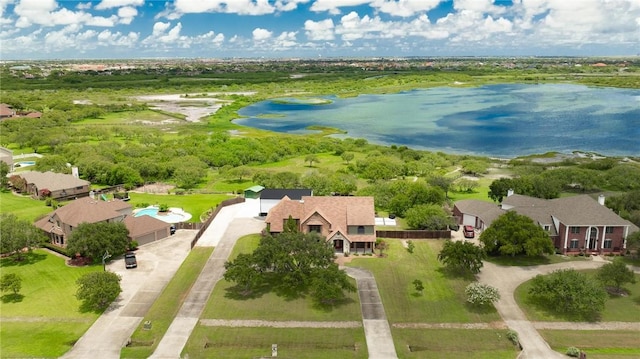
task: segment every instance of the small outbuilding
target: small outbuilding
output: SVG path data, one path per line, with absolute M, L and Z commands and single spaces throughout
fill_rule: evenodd
M 244 190 L 244 198 L 249 199 L 256 199 L 260 198 L 260 193 L 264 190 L 263 186 L 256 185 L 251 187 Z
M 270 209 L 279 203 L 282 199 L 286 197 L 291 200 L 301 200 L 303 196 L 312 196 L 312 189 L 264 189 L 260 194 L 260 216 L 266 216 Z

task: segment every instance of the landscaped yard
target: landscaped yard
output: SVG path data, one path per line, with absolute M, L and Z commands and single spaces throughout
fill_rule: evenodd
M 180 267 L 172 279 L 167 285 L 161 294 L 151 307 L 132 336 L 132 345 L 122 349 L 121 354 L 122 358 L 147 358 L 152 354 L 182 305 L 191 287 L 196 280 L 206 263 L 214 249 L 213 247 L 194 247 Z M 144 329 L 144 322 L 151 321 L 151 329 Z
M 44 201 L 36 200 L 28 196 L 17 195 L 10 192 L 0 192 L 0 199 L 1 207 L 0 209 L 2 213 L 14 213 L 18 218 L 32 222 L 53 210 L 51 207 L 47 207 Z
M 640 348 L 639 344 L 640 332 L 634 331 L 598 330 L 593 331 L 575 330 L 539 330 L 539 332 L 551 347 L 553 349 L 561 353 L 565 353 L 568 347 L 576 347 L 585 352 L 589 359 L 627 359 L 640 357 Z
M 102 266 L 70 267 L 65 264 L 65 260 L 44 250 L 35 250 L 22 262 L 15 262 L 12 257 L 0 259 L 1 274 L 16 273 L 23 279 L 21 294 L 18 299 L 6 294 L 2 296 L 2 302 L 0 334 L 1 357 L 59 357 L 71 348 L 97 318 L 98 314 L 91 312 L 80 312 L 80 302 L 74 297 L 77 289 L 75 281 L 86 273 L 102 270 Z
M 385 307 L 386 314 L 390 323 L 422 322 L 427 323 L 459 323 L 492 322 L 501 320 L 495 309 L 479 310 L 467 304 L 464 289 L 471 281 L 450 276 L 443 271 L 437 257 L 444 241 L 434 240 L 414 240 L 415 249 L 412 255 L 402 245 L 400 240 L 386 239 L 391 247 L 384 253 L 388 256 L 382 258 L 372 257 L 355 258 L 346 265 L 365 268 L 373 272 Z M 421 296 L 416 292 L 412 282 L 416 279 L 421 280 L 425 288 Z
M 216 207 L 222 201 L 233 197 L 223 194 L 199 194 L 177 195 L 138 193 L 130 193 L 130 203 L 135 207 L 140 206 L 166 204 L 170 207 L 182 208 L 186 212 L 190 213 L 193 217 L 188 222 L 200 222 L 200 216 L 206 212 Z

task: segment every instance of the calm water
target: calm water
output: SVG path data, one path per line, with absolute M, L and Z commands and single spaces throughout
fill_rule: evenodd
M 575 85 L 544 84 L 539 85 L 502 84 L 471 88 L 458 88 L 442 87 L 385 95 L 365 95 L 345 99 L 331 98 L 333 103 L 326 105 L 286 104 L 264 101 L 244 108 L 238 113 L 249 118 L 235 120 L 237 124 L 280 132 L 307 133 L 306 126 L 317 125 L 338 128 L 347 131 L 349 137 L 364 138 L 373 143 L 404 145 L 414 148 L 456 153 L 468 153 L 493 156 L 508 157 L 551 151 L 570 152 L 575 150 L 596 152 L 608 155 L 640 155 L 640 90 L 629 89 L 597 88 Z

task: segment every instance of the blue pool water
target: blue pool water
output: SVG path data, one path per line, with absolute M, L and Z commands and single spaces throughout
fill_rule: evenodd
M 185 215 L 179 213 L 169 212 L 160 214 L 158 207 L 149 207 L 138 211 L 134 213 L 134 217 L 137 217 L 145 215 L 151 216 L 155 218 L 163 221 L 169 223 L 177 223 L 181 222 L 186 221 L 190 218 Z
M 22 161 L 14 163 L 14 167 L 24 167 L 36 165 L 34 164 L 37 162 L 33 161 Z
M 331 103 L 321 105 L 265 101 L 240 109 L 239 114 L 247 118 L 235 120 L 237 124 L 280 132 L 295 133 L 308 133 L 307 127 L 313 125 L 332 127 L 346 130 L 348 134 L 337 137 L 365 138 L 371 142 L 386 145 L 406 145 L 413 148 L 447 152 L 506 157 L 512 157 L 550 151 L 565 152 L 578 151 L 595 152 L 607 155 L 640 155 L 640 89 L 598 88 L 579 85 L 559 84 L 528 85 L 520 84 L 501 84 L 469 88 L 441 87 L 383 95 L 363 95 L 353 98 L 326 97 Z

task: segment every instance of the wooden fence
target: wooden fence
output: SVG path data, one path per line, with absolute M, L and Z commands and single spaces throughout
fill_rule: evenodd
M 376 231 L 376 237 L 379 238 L 409 239 L 451 239 L 451 232 L 447 230 L 442 231 L 424 230 L 406 230 L 394 231 L 384 230 Z
M 220 211 L 224 207 L 231 205 L 245 202 L 245 197 L 235 197 L 237 198 L 230 199 L 223 201 L 215 208 L 213 212 L 205 222 L 199 224 L 201 225 L 198 232 L 194 238 L 191 243 L 191 248 L 193 248 L 196 244 L 199 239 L 209 226 Z

